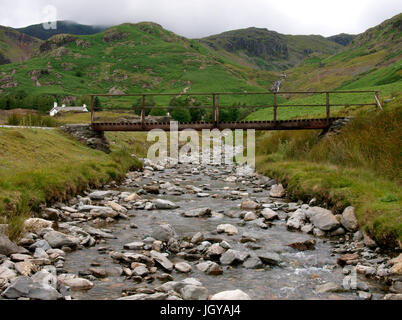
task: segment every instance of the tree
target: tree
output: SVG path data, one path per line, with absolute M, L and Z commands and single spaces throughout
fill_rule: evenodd
M 190 122 L 191 120 L 191 116 L 189 110 L 184 108 L 175 108 L 171 113 L 172 118 L 177 121 L 180 122 Z
M 94 107 L 94 111 L 100 111 L 102 107 L 101 104 L 100 100 L 97 96 L 96 98 L 95 96 L 93 106 Z
M 149 115 L 154 116 L 166 116 L 167 114 L 167 113 L 166 109 L 158 108 L 152 108 L 150 111 Z
M 141 97 L 137 99 L 137 100 L 132 106 L 134 110 L 134 113 L 138 115 L 141 115 L 142 105 L 142 97 Z M 153 96 L 146 96 L 145 99 L 145 106 L 155 106 L 156 104 L 154 100 Z M 145 108 L 145 116 L 148 116 L 150 113 L 151 109 L 147 108 Z

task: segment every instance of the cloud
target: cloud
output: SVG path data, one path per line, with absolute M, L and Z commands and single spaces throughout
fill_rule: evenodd
M 71 20 L 86 24 L 113 25 L 128 22 L 152 21 L 160 24 L 166 28 L 186 37 L 197 38 L 230 30 L 255 26 L 289 34 L 320 34 L 327 36 L 343 32 L 356 34 L 364 31 L 402 11 L 402 2 L 398 0 L 339 0 L 335 1 L 313 0 L 250 0 L 246 1 L 242 0 L 115 0 L 111 1 L 97 0 L 34 0 L 0 0 L 0 24 L 15 27 L 20 27 L 45 21 L 44 7 L 51 5 L 57 8 L 58 20 Z

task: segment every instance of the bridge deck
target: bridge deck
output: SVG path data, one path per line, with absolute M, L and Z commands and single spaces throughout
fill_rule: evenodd
M 250 121 L 228 122 L 220 122 L 216 123 L 212 122 L 198 122 L 178 123 L 178 130 L 191 129 L 198 130 L 207 129 L 211 130 L 215 128 L 222 130 L 225 129 L 244 129 L 267 130 L 296 130 L 319 129 L 326 129 L 330 127 L 334 121 L 344 118 L 336 117 L 332 117 L 330 118 L 308 119 L 288 120 L 266 121 Z M 147 122 L 143 123 L 139 122 L 135 123 L 125 122 L 93 122 L 92 126 L 95 131 L 149 131 L 153 129 L 161 129 L 166 131 L 170 131 L 170 122 L 156 123 Z

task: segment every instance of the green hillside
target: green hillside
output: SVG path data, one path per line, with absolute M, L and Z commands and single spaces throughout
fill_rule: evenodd
M 5 93 L 15 93 L 22 90 L 30 95 L 51 95 L 56 98 L 67 97 L 79 98 L 87 93 L 102 93 L 185 92 L 249 91 L 261 91 L 271 86 L 272 82 L 278 78 L 277 74 L 264 71 L 256 72 L 222 57 L 200 45 L 197 41 L 184 38 L 164 29 L 157 24 L 144 22 L 136 24 L 124 24 L 110 28 L 103 32 L 91 35 L 79 36 L 62 34 L 54 36 L 41 44 L 39 50 L 39 55 L 21 64 L 10 64 L 0 67 L 0 73 L 8 76 L 8 82 L 18 83 L 15 87 L 8 89 L 6 80 L 0 84 L 0 91 L 2 87 Z M 114 100 L 120 106 L 131 106 L 133 99 Z M 33 105 L 28 96 L 21 107 Z M 229 100 L 224 103 L 233 104 L 238 100 Z M 262 98 L 257 97 L 253 103 Z
M 100 26 L 95 26 L 79 24 L 72 21 L 63 20 L 61 21 L 57 21 L 57 29 L 47 29 L 43 28 L 43 24 L 36 24 L 21 28 L 16 28 L 15 30 L 28 35 L 34 37 L 44 40 L 46 40 L 55 35 L 60 34 L 86 35 L 93 34 L 103 31 L 107 28 L 106 27 Z
M 261 69 L 270 70 L 285 70 L 296 65 L 312 53 L 332 54 L 342 49 L 343 46 L 318 35 L 286 35 L 265 29 L 251 27 L 253 28 L 242 29 L 230 31 L 200 39 L 201 43 L 225 56 L 233 58 L 235 56 L 246 65 Z
M 40 40 L 35 38 L 18 32 L 11 28 L 0 26 L 0 65 L 4 64 L 22 62 L 30 58 L 39 46 L 41 42 Z

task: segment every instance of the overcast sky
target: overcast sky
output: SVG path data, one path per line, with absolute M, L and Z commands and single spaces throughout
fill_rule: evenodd
M 71 20 L 85 24 L 113 25 L 128 22 L 153 21 L 178 34 L 191 38 L 197 38 L 230 30 L 254 26 L 276 31 L 287 34 L 319 34 L 328 36 L 344 32 L 354 34 L 360 33 L 401 12 L 402 12 L 402 0 L 250 0 L 102 0 L 0 0 L 0 25 L 15 27 L 21 27 L 46 21 L 48 17 L 45 11 L 46 6 L 50 5 L 57 9 L 57 20 Z

